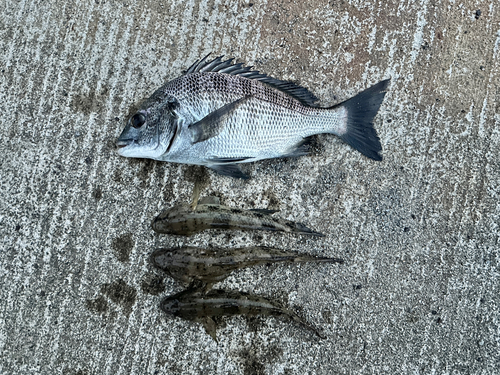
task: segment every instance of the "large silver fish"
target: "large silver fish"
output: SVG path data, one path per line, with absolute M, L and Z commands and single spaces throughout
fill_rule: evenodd
M 222 61 L 221 57 L 207 62 L 207 56 L 192 65 L 184 75 L 167 83 L 153 94 L 128 121 L 117 142 L 119 154 L 126 157 L 147 158 L 163 161 L 207 166 L 224 175 L 246 178 L 237 164 L 265 159 L 305 155 L 308 151 L 307 138 L 315 134 L 328 133 L 336 135 L 369 158 L 380 161 L 382 148 L 373 121 L 383 100 L 389 80 L 382 81 L 352 98 L 329 108 L 315 107 L 317 99 L 310 91 L 293 83 L 272 78 L 239 64 L 232 64 L 233 59 Z

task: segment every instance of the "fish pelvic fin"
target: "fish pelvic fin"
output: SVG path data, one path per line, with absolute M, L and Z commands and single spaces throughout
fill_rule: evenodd
M 382 148 L 377 132 L 373 125 L 374 118 L 378 112 L 385 95 L 390 79 L 388 79 L 378 83 L 371 87 L 363 91 L 354 97 L 346 101 L 331 107 L 331 109 L 342 107 L 347 111 L 346 128 L 345 132 L 337 135 L 345 142 L 369 158 L 378 161 L 382 160 L 381 152 Z
M 228 162 L 224 164 L 208 164 L 207 167 L 213 170 L 222 175 L 238 178 L 245 179 L 243 180 L 249 179 L 249 176 L 244 173 L 238 165 L 233 162 Z M 220 160 L 222 159 L 218 159 L 216 160 Z
M 214 341 L 219 342 L 217 341 L 216 332 L 216 324 L 214 320 L 210 317 L 206 316 L 205 317 L 199 318 L 199 322 L 202 324 L 205 329 L 206 333 L 210 335 L 214 340 Z

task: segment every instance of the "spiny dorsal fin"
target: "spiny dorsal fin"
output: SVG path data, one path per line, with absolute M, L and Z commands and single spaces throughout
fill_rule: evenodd
M 238 75 L 246 78 L 260 81 L 269 85 L 291 96 L 300 101 L 304 105 L 312 106 L 319 99 L 307 89 L 296 84 L 290 81 L 285 81 L 276 79 L 252 69 L 252 66 L 246 67 L 241 63 L 233 64 L 233 58 L 223 61 L 222 60 L 223 56 L 220 56 L 210 61 L 206 61 L 210 54 L 199 60 L 197 60 L 186 72 L 186 74 L 190 74 L 200 72 L 216 72 L 234 75 Z

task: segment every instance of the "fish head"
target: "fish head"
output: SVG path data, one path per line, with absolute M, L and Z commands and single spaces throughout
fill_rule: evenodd
M 191 208 L 189 204 L 180 204 L 168 209 L 163 211 L 156 217 L 154 219 L 151 224 L 151 228 L 158 233 L 175 234 L 185 235 L 190 234 L 190 229 L 186 225 L 190 218 Z
M 175 316 L 179 315 L 179 314 L 181 310 L 179 300 L 173 296 L 169 297 L 162 301 L 160 308 L 161 306 L 161 308 L 166 314 Z
M 174 265 L 176 258 L 176 249 L 172 248 L 162 248 L 158 249 L 151 254 L 150 259 L 151 262 L 155 267 L 164 271 L 170 275 L 170 268 L 174 267 Z
M 140 106 L 139 110 L 129 118 L 124 129 L 116 142 L 118 154 L 125 157 L 144 158 L 157 159 L 167 151 L 174 138 L 179 120 L 176 110 L 179 106 L 178 102 L 175 98 L 164 94 L 160 89 Z

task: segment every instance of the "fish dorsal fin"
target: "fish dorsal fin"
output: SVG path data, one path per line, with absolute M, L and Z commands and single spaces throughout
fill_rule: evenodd
M 250 209 L 249 211 L 266 215 L 271 215 L 277 212 L 278 212 L 278 210 L 262 209 Z
M 186 71 L 186 75 L 199 72 L 216 72 L 237 75 L 250 79 L 256 80 L 267 84 L 291 96 L 300 101 L 303 105 L 313 106 L 318 99 L 316 96 L 307 89 L 296 84 L 290 81 L 285 81 L 273 78 L 256 70 L 252 70 L 252 66 L 248 67 L 245 66 L 241 63 L 233 64 L 233 58 L 223 61 L 222 62 L 223 55 L 207 62 L 208 55 L 197 61 Z
M 207 204 L 216 205 L 220 205 L 220 201 L 219 197 L 213 196 L 202 197 L 198 202 L 198 204 Z

